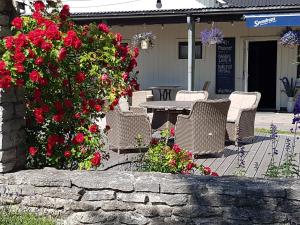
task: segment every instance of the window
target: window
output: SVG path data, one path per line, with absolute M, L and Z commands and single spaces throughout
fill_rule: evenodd
M 188 42 L 179 42 L 179 54 L 178 58 L 181 59 L 188 59 Z M 202 59 L 202 43 L 200 41 L 196 41 L 195 44 L 195 59 Z

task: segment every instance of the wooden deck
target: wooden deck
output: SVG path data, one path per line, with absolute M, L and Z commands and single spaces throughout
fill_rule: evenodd
M 264 177 L 271 159 L 272 146 L 272 142 L 268 134 L 257 134 L 254 139 L 252 143 L 245 144 L 245 152 L 244 156 L 245 164 L 244 168 L 240 169 L 238 167 L 238 150 L 236 146 L 232 145 L 226 146 L 225 150 L 223 155 L 219 156 L 207 156 L 196 160 L 197 164 L 202 164 L 205 166 L 209 166 L 213 171 L 217 172 L 220 176 L 229 175 L 236 175 L 242 170 L 244 175 L 248 177 L 253 177 L 262 178 Z M 116 152 L 110 151 L 110 160 L 104 163 L 102 170 L 114 170 L 123 171 L 134 170 L 134 163 L 131 163 L 136 160 L 139 154 L 137 153 L 122 154 L 118 155 Z M 284 160 L 285 154 L 285 150 L 284 148 L 287 138 L 293 138 L 290 136 L 285 136 L 279 135 L 278 138 L 277 144 L 278 155 L 275 156 L 275 161 L 276 165 L 280 165 Z M 296 144 L 295 153 L 297 154 L 296 158 L 298 166 L 300 166 L 299 162 L 300 146 L 300 139 Z
M 219 157 L 205 157 L 196 160 L 196 162 L 205 166 L 209 166 L 213 171 L 217 172 L 220 176 L 229 175 L 236 175 L 243 170 L 244 175 L 248 177 L 253 177 L 262 178 L 264 177 L 271 159 L 272 147 L 272 142 L 268 134 L 257 134 L 255 138 L 252 143 L 246 144 L 244 145 L 245 149 L 244 158 L 245 164 L 244 168 L 238 168 L 238 161 L 237 146 L 231 145 L 226 147 L 223 155 Z M 287 138 L 293 138 L 290 136 L 285 136 L 279 135 L 277 140 L 276 147 L 278 151 L 278 155 L 275 156 L 275 164 L 279 165 L 283 163 L 286 151 L 285 150 L 285 144 Z M 299 162 L 300 146 L 300 141 L 297 141 L 295 149 L 296 157 L 296 163 L 300 166 Z

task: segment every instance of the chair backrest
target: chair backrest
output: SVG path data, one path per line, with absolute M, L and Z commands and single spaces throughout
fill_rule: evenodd
M 237 118 L 241 109 L 252 108 L 257 108 L 261 97 L 261 94 L 258 92 L 248 92 L 234 91 L 229 97 L 229 98 L 231 101 L 230 107 L 229 109 L 228 118 L 230 118 L 230 120 L 235 121 Z
M 192 101 L 203 100 L 207 100 L 208 98 L 208 92 L 206 91 L 190 91 L 182 90 L 177 92 L 175 100 L 178 101 Z
M 204 91 L 208 91 L 209 87 L 211 82 L 209 81 L 205 81 L 205 82 L 202 89 Z
M 229 108 L 230 104 L 230 100 L 226 99 L 220 99 L 216 100 L 196 101 L 193 106 L 190 114 L 190 118 L 192 121 L 193 131 L 193 135 L 194 151 L 198 151 L 199 154 L 213 153 L 217 153 L 223 151 L 225 142 L 226 127 L 226 123 L 227 115 Z
M 120 97 L 118 105 L 121 112 L 127 112 L 131 109 L 129 109 L 129 104 L 126 98 L 122 96 L 123 97 Z
M 153 95 L 151 90 L 147 90 L 143 91 L 137 91 L 132 93 L 132 106 L 135 107 L 140 107 L 140 104 L 145 102 L 150 101 L 153 99 Z

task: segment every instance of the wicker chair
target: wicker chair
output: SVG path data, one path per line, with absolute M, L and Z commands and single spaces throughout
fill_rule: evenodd
M 226 99 L 222 99 L 218 100 L 214 100 L 198 101 L 195 102 L 189 115 L 178 115 L 176 124 L 175 129 L 175 143 L 179 144 L 179 146 L 192 152 L 197 155 L 208 154 L 216 154 L 224 151 L 225 143 L 226 121 L 228 111 L 230 103 L 230 100 Z
M 142 148 L 146 148 L 149 144 L 151 140 L 151 126 L 146 113 L 141 113 L 139 109 L 133 108 L 129 111 L 125 112 L 121 112 L 121 111 L 118 105 L 114 110 L 110 111 L 106 114 L 106 124 L 110 126 L 110 130 L 108 132 L 108 141 L 110 149 L 117 150 L 119 154 L 121 150 L 129 150 Z M 141 137 L 140 144 L 138 143 L 138 139 L 139 135 Z
M 175 100 L 178 101 L 192 101 L 203 100 L 207 100 L 208 98 L 208 92 L 206 91 L 190 91 L 182 90 L 177 92 Z
M 261 97 L 261 94 L 258 92 L 244 92 L 236 91 L 231 94 L 229 98 L 231 101 L 231 103 L 228 114 L 226 128 L 226 139 L 234 142 L 243 141 L 243 139 L 252 138 L 254 137 L 254 127 L 256 111 Z
M 139 107 L 140 104 L 144 102 L 151 101 L 153 100 L 153 95 L 151 90 L 147 90 L 143 91 L 137 91 L 132 93 L 132 106 L 135 107 Z

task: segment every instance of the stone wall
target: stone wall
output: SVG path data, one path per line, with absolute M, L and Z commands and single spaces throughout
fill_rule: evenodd
M 25 163 L 25 137 L 24 128 L 25 124 L 24 115 L 25 113 L 23 101 L 24 97 L 21 89 L 16 89 L 12 88 L 7 90 L 0 90 L 0 172 L 5 172 L 10 171 L 15 168 L 21 168 Z
M 0 172 L 5 172 L 10 171 L 15 168 L 23 166 L 25 161 L 24 160 L 25 156 L 24 155 L 24 139 L 25 137 L 23 128 L 24 126 L 24 116 L 23 95 L 22 91 L 16 89 L 4 90 L 0 90 Z M 0 0 L 0 38 L 5 36 L 10 35 L 10 22 L 16 14 L 16 11 L 13 4 L 13 1 L 9 0 Z
M 300 224 L 300 180 L 268 180 L 233 177 L 216 177 L 190 176 L 153 173 L 106 172 L 96 171 L 60 171 L 53 169 L 47 168 L 43 170 L 30 170 L 0 175 L 0 201 L 2 205 L 8 205 L 12 208 L 31 211 L 56 216 L 61 219 L 62 223 L 67 225 L 92 224 L 103 224 L 107 225 L 122 224 L 153 225 L 166 225 L 225 224 Z

